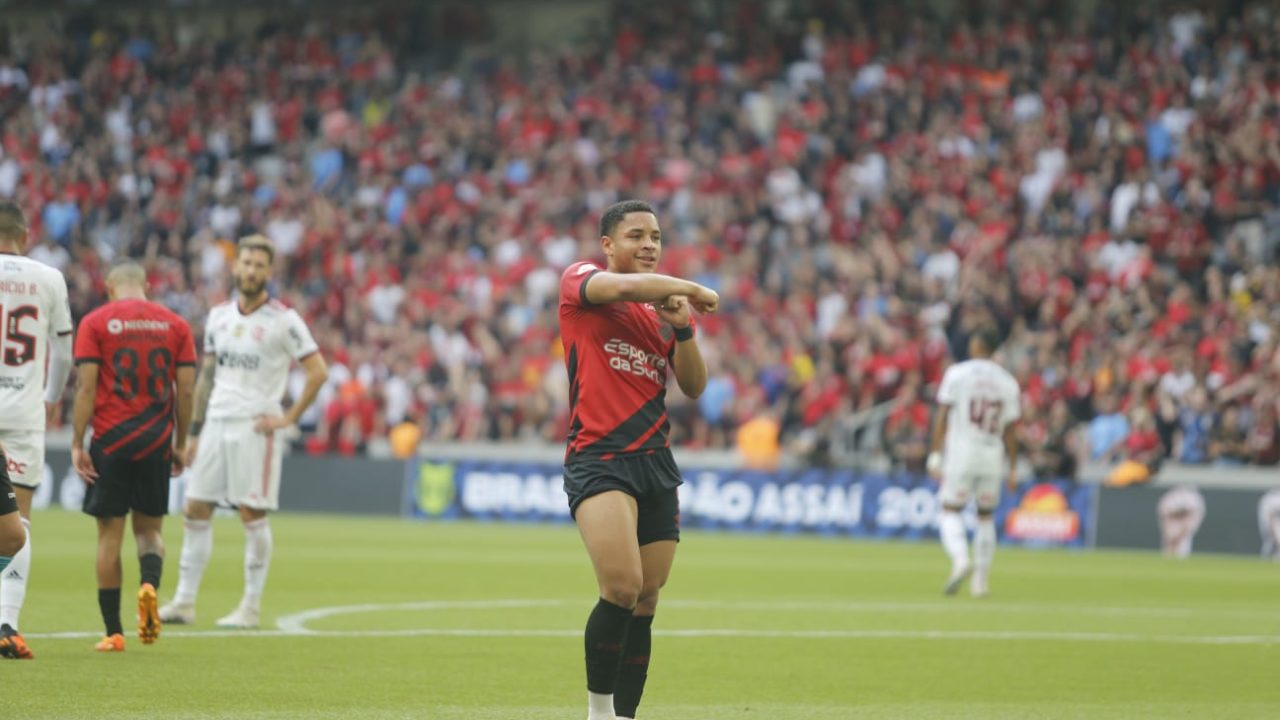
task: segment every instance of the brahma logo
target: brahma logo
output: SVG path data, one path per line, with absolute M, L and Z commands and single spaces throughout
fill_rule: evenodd
M 12 458 L 7 458 L 7 469 L 10 475 L 19 475 L 25 477 L 27 470 L 27 463 L 18 462 Z
M 417 494 L 418 506 L 428 516 L 441 516 L 453 505 L 456 493 L 454 482 L 454 466 L 449 463 L 423 463 L 419 468 Z
M 122 333 L 124 328 L 123 323 L 120 319 L 112 318 L 107 321 L 107 329 L 110 334 L 116 335 Z
M 1022 498 L 1019 506 L 1010 513 L 1006 521 L 1005 531 L 1009 537 L 1029 541 L 1067 542 L 1078 538 L 1080 531 L 1080 516 L 1071 509 L 1065 496 L 1058 488 L 1050 484 L 1039 484 L 1030 489 Z

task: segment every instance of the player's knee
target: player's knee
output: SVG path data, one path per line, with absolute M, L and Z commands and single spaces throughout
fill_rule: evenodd
M 639 578 L 632 579 L 628 578 L 620 578 L 603 584 L 601 590 L 602 597 L 617 606 L 628 608 L 635 608 L 640 598 L 642 590 L 642 583 Z
M 981 508 L 977 508 L 977 515 L 980 520 L 990 520 L 994 516 L 995 508 Z
M 213 513 L 213 505 L 207 503 L 195 501 L 188 501 L 184 508 L 184 518 L 191 520 L 207 520 L 211 518 Z
M 634 614 L 645 616 L 650 616 L 655 615 L 659 597 L 659 588 L 646 588 L 641 591 L 634 609 Z
M 161 534 L 157 531 L 149 531 L 141 533 L 135 534 L 135 538 L 137 549 L 139 555 L 160 554 L 163 552 L 163 542 Z

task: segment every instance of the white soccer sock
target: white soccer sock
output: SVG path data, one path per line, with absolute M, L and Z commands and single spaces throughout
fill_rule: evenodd
M 212 552 L 213 536 L 211 520 L 185 519 L 184 524 L 184 537 L 179 566 L 179 580 L 174 601 L 181 604 L 194 605 L 202 577 Z
M 32 545 L 29 519 L 21 518 L 21 522 L 26 532 L 26 541 L 23 547 L 12 559 L 7 568 L 0 577 L 0 624 L 7 624 L 16 630 L 19 626 L 19 616 L 24 603 L 31 562 Z
M 944 549 L 952 561 L 954 567 L 959 568 L 969 563 L 969 548 L 963 521 L 961 513 L 943 510 L 939 522 L 939 532 Z
M 975 573 L 975 581 L 979 584 L 984 586 L 994 557 L 996 546 L 996 531 L 994 518 L 979 518 L 974 537 Z
M 259 609 L 268 572 L 273 548 L 273 538 L 268 519 L 265 517 L 245 523 L 245 547 L 244 566 L 245 588 L 242 605 L 255 609 Z
M 601 694 L 588 691 L 589 713 L 588 720 L 617 720 L 614 713 L 613 694 Z

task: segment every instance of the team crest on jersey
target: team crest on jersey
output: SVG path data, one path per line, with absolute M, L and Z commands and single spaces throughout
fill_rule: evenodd
M 253 326 L 251 333 L 252 337 L 255 341 L 260 342 L 264 339 L 266 331 L 265 327 L 261 326 Z
M 119 319 L 113 318 L 108 320 L 106 326 L 109 333 L 113 335 L 119 335 L 123 330 L 123 322 Z

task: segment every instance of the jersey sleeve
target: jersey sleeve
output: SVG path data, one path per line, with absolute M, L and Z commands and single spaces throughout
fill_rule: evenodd
M 94 313 L 87 316 L 81 321 L 79 331 L 75 337 L 73 354 L 75 363 L 78 365 L 85 362 L 102 363 L 102 351 L 97 321 L 100 316 Z
M 952 405 L 956 403 L 956 374 L 953 366 L 945 371 L 937 393 L 937 401 L 939 404 Z
M 65 278 L 61 272 L 54 271 L 57 280 L 52 283 L 53 293 L 50 322 L 50 330 L 53 335 L 64 336 L 72 333 L 73 327 Z
M 586 289 L 587 281 L 602 269 L 590 262 L 579 262 L 571 265 L 562 273 L 560 288 L 560 303 L 581 306 L 587 306 L 591 305 L 586 296 Z
M 1021 393 L 1016 381 L 1012 381 L 1009 386 L 1006 401 L 1003 405 L 1003 421 L 1005 425 L 1012 423 L 1020 419 L 1021 415 Z
M 179 317 L 177 324 L 175 362 L 177 366 L 194 366 L 196 362 L 196 357 L 193 334 L 189 324 Z
M 305 323 L 297 312 L 293 310 L 289 310 L 286 315 L 286 328 L 287 332 L 285 340 L 287 350 L 293 359 L 300 360 L 317 352 L 319 348 Z
M 214 328 L 213 316 L 212 312 L 205 322 L 203 341 L 203 352 L 206 354 L 216 353 L 217 351 Z

